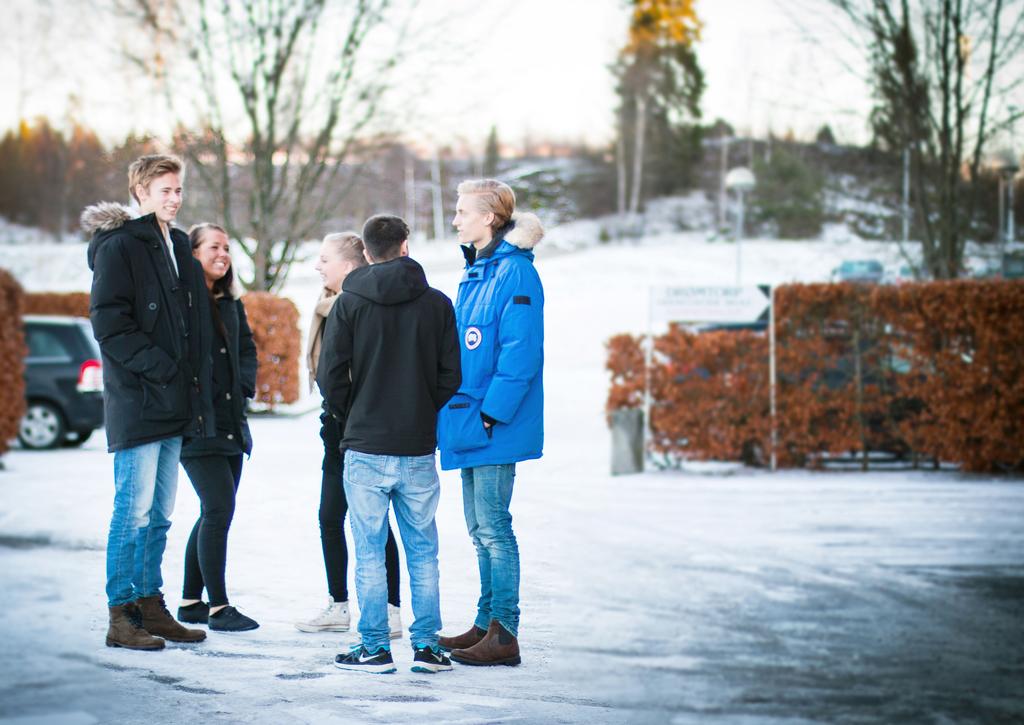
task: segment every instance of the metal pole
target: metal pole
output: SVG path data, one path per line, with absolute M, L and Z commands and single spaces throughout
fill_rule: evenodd
M 721 151 L 720 186 L 718 210 L 718 226 L 719 234 L 726 226 L 726 214 L 727 200 L 725 178 L 727 173 L 728 155 L 728 148 L 731 138 L 723 136 L 721 140 Z
M 642 469 L 646 470 L 646 465 L 651 435 L 650 415 L 651 407 L 651 387 L 650 382 L 653 351 L 653 305 L 654 287 L 649 287 L 647 334 L 645 356 L 644 385 L 643 434 Z
M 735 284 L 737 287 L 741 285 L 742 273 L 741 250 L 744 225 L 744 194 L 741 190 L 737 192 L 738 196 L 738 206 L 736 236 L 736 265 Z
M 414 231 L 417 227 L 416 214 L 415 184 L 415 161 L 411 152 L 406 150 L 405 187 L 406 200 L 405 208 L 406 220 L 410 228 Z
M 902 194 L 903 198 L 902 239 L 906 243 L 909 239 L 910 209 L 909 197 L 910 183 L 910 150 L 908 146 L 903 152 L 903 181 Z
M 777 376 L 776 353 L 776 325 L 774 296 L 775 292 L 774 284 L 770 289 L 769 323 L 770 369 L 770 444 L 771 448 L 770 457 L 771 472 L 777 471 Z
M 1007 213 L 1007 240 L 1010 245 L 1014 244 L 1015 240 L 1014 197 L 1014 174 L 1007 179 L 1008 192 L 1007 197 L 1008 206 Z
M 1005 266 L 1006 246 L 1007 237 L 1004 223 L 1005 215 L 1005 184 L 1004 175 L 1000 172 L 998 180 L 998 231 L 999 253 L 999 273 L 1000 279 L 1003 275 Z
M 444 238 L 445 234 L 445 225 L 443 203 L 443 192 L 441 174 L 441 163 L 439 155 L 436 151 L 431 165 L 432 173 L 433 213 L 434 221 L 434 236 L 435 240 L 440 240 Z

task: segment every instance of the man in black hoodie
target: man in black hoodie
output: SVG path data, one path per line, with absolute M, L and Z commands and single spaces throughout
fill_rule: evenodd
M 103 366 L 105 421 L 109 452 L 114 453 L 114 505 L 107 545 L 108 646 L 147 650 L 163 649 L 164 641 L 195 642 L 205 639 L 205 631 L 185 629 L 169 615 L 163 600 L 161 565 L 176 492 L 182 433 L 203 438 L 214 434 L 212 400 L 208 394 L 210 377 L 210 340 L 202 323 L 210 315 L 202 268 L 193 257 L 187 235 L 171 226 L 182 201 L 181 162 L 174 156 L 154 155 L 138 158 L 129 169 L 129 191 L 139 206 L 139 217 L 119 204 L 104 203 L 89 207 L 82 213 L 82 227 L 93 236 L 88 249 L 88 263 L 93 272 L 89 311 L 94 334 L 99 344 Z
M 461 386 L 461 368 L 457 329 L 452 303 L 444 294 L 428 286 L 422 267 L 408 256 L 408 226 L 398 217 L 379 215 L 367 220 L 362 232 L 369 266 L 350 272 L 328 319 L 316 378 L 330 413 L 342 423 L 343 478 L 356 552 L 356 587 L 361 613 L 359 627 L 362 641 L 351 653 L 335 657 L 338 668 L 377 673 L 394 672 L 395 666 L 390 652 L 384 555 L 389 507 L 393 502 L 406 554 L 415 620 L 409 629 L 414 651 L 413 671 L 430 673 L 451 669 L 450 662 L 437 646 L 440 619 L 435 514 L 440 494 L 435 462 L 437 412 Z

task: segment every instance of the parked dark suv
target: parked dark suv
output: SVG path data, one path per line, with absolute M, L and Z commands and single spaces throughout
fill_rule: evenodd
M 95 429 L 103 426 L 102 373 L 99 350 L 88 319 L 75 317 L 26 315 L 23 319 L 28 354 L 25 360 L 26 412 L 20 423 L 18 438 L 23 446 L 30 449 L 47 449 L 61 445 L 74 446 L 83 444 Z

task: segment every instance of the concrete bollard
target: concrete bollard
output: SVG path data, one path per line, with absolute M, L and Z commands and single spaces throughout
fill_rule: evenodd
M 639 409 L 621 409 L 612 412 L 611 419 L 612 442 L 611 451 L 612 456 L 611 465 L 611 475 L 631 474 L 643 472 L 644 468 L 643 436 L 643 411 Z

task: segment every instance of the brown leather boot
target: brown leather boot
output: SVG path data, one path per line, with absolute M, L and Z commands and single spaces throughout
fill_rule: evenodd
M 170 641 L 191 643 L 203 641 L 206 637 L 206 631 L 185 628 L 174 619 L 167 609 L 162 594 L 146 597 L 140 597 L 136 602 L 141 612 L 142 618 L 142 625 L 149 634 L 158 636 Z
M 453 637 L 439 637 L 438 644 L 440 648 L 449 652 L 456 649 L 468 649 L 482 640 L 488 632 L 474 625 L 467 632 Z
M 451 659 L 465 665 L 480 666 L 507 665 L 512 666 L 519 665 L 521 661 L 517 638 L 502 627 L 496 620 L 492 620 L 485 636 L 481 641 L 469 648 L 452 650 Z
M 159 650 L 165 648 L 165 643 L 163 639 L 153 636 L 142 627 L 141 616 L 137 607 L 132 603 L 109 607 L 109 625 L 106 637 L 106 647 L 120 647 L 138 650 Z

